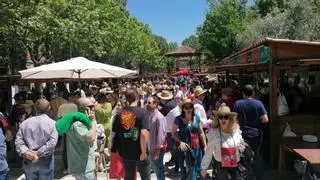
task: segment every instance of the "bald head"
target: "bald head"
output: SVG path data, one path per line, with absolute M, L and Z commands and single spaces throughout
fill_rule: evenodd
M 90 106 L 94 106 L 93 102 L 89 99 L 87 98 L 79 98 L 77 102 L 78 108 L 78 109 L 80 112 L 84 112 L 86 109 L 86 107 Z
M 38 99 L 35 103 L 35 107 L 37 114 L 45 114 L 49 112 L 50 108 L 50 102 L 43 98 L 42 99 Z

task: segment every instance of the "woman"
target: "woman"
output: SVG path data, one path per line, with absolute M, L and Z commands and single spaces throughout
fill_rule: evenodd
M 231 112 L 229 107 L 224 104 L 222 104 L 215 113 L 219 122 L 219 127 L 210 130 L 207 135 L 208 141 L 208 146 L 205 153 L 201 164 L 202 170 L 202 176 L 206 176 L 206 171 L 209 167 L 212 160 L 212 156 L 214 157 L 213 166 L 213 175 L 216 180 L 225 179 L 236 179 L 241 177 L 240 173 L 237 168 L 239 164 L 240 160 L 240 153 L 244 152 L 245 148 L 245 144 L 241 134 L 241 131 L 238 124 L 236 119 L 237 113 Z
M 103 135 L 98 137 L 100 143 L 98 145 L 98 152 L 101 153 L 99 154 L 104 153 L 104 149 L 107 142 L 107 138 L 105 137 L 108 137 L 111 131 L 111 117 L 112 107 L 110 102 L 107 102 L 107 98 L 105 94 L 99 94 L 98 97 L 98 103 L 96 107 L 96 113 L 95 111 L 97 123 L 100 127 L 103 126 L 104 128 L 104 133 Z M 102 161 L 101 157 L 104 157 L 102 156 L 101 155 L 99 159 L 98 157 L 99 170 L 101 171 L 105 171 L 105 170 L 101 163 Z
M 189 180 L 196 180 L 198 175 L 201 169 L 200 168 L 202 157 L 202 153 L 200 144 L 201 142 L 205 150 L 206 148 L 206 142 L 204 133 L 201 125 L 199 116 L 194 113 L 194 106 L 191 100 L 187 99 L 182 103 L 181 108 L 182 109 L 181 116 L 178 116 L 175 120 L 172 129 L 172 135 L 179 147 L 179 151 L 180 155 L 179 162 L 181 169 L 181 179 L 184 180 L 188 179 Z
M 113 132 L 110 134 L 109 141 L 109 145 L 108 149 L 110 150 L 110 172 L 109 177 L 111 180 L 114 179 L 121 180 L 119 179 L 124 179 L 125 175 L 125 171 L 123 166 L 121 157 L 117 151 L 117 137 Z M 111 119 L 112 123 L 113 123 L 116 116 L 121 113 L 125 105 L 125 104 L 120 101 L 118 101 L 113 111 L 112 112 L 112 117 Z

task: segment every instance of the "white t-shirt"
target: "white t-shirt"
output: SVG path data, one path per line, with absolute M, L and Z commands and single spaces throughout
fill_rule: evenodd
M 172 128 L 174 121 L 176 117 L 180 116 L 181 113 L 180 110 L 179 106 L 177 106 L 170 111 L 169 112 L 165 117 L 167 121 L 167 123 L 166 127 L 167 133 L 171 133 L 172 132 Z
M 212 123 L 212 120 L 208 120 L 207 117 L 205 110 L 203 106 L 204 105 L 198 104 L 194 104 L 195 114 L 197 114 L 200 118 L 200 120 L 202 127 L 206 127 L 207 125 Z

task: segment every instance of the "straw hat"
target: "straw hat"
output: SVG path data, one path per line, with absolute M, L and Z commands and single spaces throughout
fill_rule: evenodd
M 148 81 L 147 84 L 147 86 L 153 86 L 153 83 L 150 81 Z
M 214 114 L 217 115 L 228 115 L 235 116 L 238 114 L 234 112 L 231 112 L 230 108 L 223 103 L 219 108 L 218 111 L 214 111 Z
M 194 95 L 197 97 L 207 92 L 207 90 L 204 90 L 202 87 L 198 86 L 197 86 L 194 91 Z
M 21 105 L 25 108 L 34 106 L 34 104 L 32 100 L 26 100 L 24 104 Z
M 140 88 L 137 88 L 137 91 L 140 96 L 143 96 L 147 94 L 147 93 Z
M 180 105 L 181 108 L 184 106 L 188 104 L 192 104 L 193 106 L 193 101 L 190 99 L 184 99 Z
M 162 91 L 161 92 L 157 94 L 157 97 L 163 100 L 171 100 L 173 97 L 173 95 L 170 91 L 164 90 Z

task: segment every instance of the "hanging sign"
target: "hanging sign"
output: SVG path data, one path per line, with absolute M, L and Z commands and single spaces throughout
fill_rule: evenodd
M 266 46 L 262 45 L 249 51 L 241 54 L 235 57 L 234 59 L 234 63 L 237 64 L 248 64 L 252 63 L 257 64 L 265 64 L 269 62 L 270 58 L 270 49 Z

